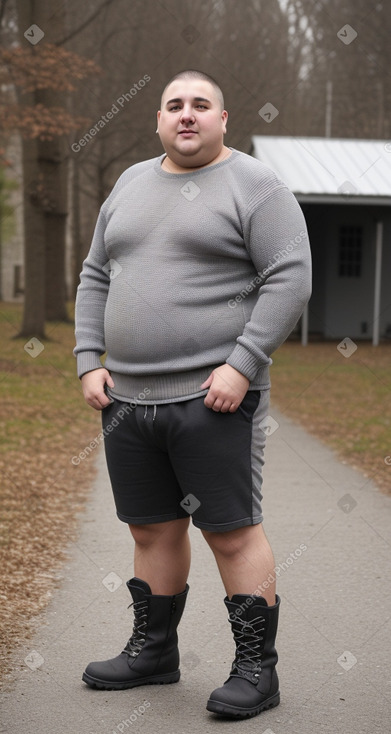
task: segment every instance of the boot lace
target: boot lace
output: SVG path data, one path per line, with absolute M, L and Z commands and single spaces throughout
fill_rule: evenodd
M 265 630 L 265 618 L 260 616 L 250 621 L 242 619 L 236 619 L 231 622 L 236 648 L 235 660 L 233 661 L 230 676 L 245 677 L 253 682 L 257 682 L 261 669 L 264 636 L 262 634 Z
M 148 605 L 147 601 L 144 600 L 132 603 L 127 607 L 129 608 L 133 606 L 134 616 L 133 632 L 126 645 L 123 651 L 132 657 L 136 657 L 140 653 L 145 641 L 148 616 Z

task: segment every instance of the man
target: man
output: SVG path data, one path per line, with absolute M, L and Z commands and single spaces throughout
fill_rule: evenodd
M 180 679 L 177 629 L 187 597 L 190 556 L 188 529 L 190 516 L 213 551 L 227 594 L 225 600 L 237 650 L 228 680 L 211 694 L 206 709 L 221 715 L 245 719 L 280 703 L 275 642 L 280 598 L 275 594 L 274 557 L 262 527 L 261 492 L 264 439 L 268 413 L 270 354 L 285 340 L 299 318 L 310 295 L 310 250 L 302 211 L 291 193 L 270 169 L 248 155 L 223 145 L 228 115 L 219 85 L 206 74 L 192 70 L 179 73 L 165 86 L 157 118 L 159 135 L 166 154 L 130 167 L 123 173 L 101 209 L 90 252 L 83 266 L 76 307 L 76 355 L 85 399 L 90 406 L 102 411 L 106 456 L 118 517 L 128 524 L 135 543 L 134 576 L 127 584 L 134 600 L 134 630 L 124 650 L 112 660 L 88 664 L 82 679 L 89 685 L 101 689 L 121 689 L 151 683 L 171 683 Z M 99 357 L 107 351 L 104 368 Z

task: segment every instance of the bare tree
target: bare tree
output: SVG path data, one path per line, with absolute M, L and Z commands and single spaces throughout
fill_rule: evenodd
M 13 81 L 18 91 L 18 104 L 12 118 L 12 108 L 5 110 L 2 120 L 4 125 L 14 125 L 22 131 L 24 194 L 25 283 L 24 311 L 21 336 L 44 336 L 46 319 L 66 319 L 66 298 L 64 278 L 65 224 L 67 213 L 67 173 L 68 153 L 63 135 L 87 120 L 72 119 L 63 103 L 64 96 L 73 89 L 73 80 L 97 69 L 89 60 L 80 71 L 78 60 L 68 52 L 57 50 L 45 40 L 45 46 L 37 47 L 37 43 L 43 43 L 41 36 L 47 10 L 45 0 L 16 0 L 21 48 L 11 48 L 3 58 L 13 63 Z M 64 19 L 59 11 L 53 16 L 47 35 L 54 37 L 63 30 Z
M 389 4 L 372 2 L 365 0 L 350 0 L 342 4 L 336 0 L 329 0 L 326 4 L 314 3 L 310 0 L 287 0 L 287 13 L 291 27 L 297 29 L 310 20 L 307 30 L 307 40 L 303 79 L 297 90 L 296 108 L 302 110 L 301 135 L 324 135 L 327 103 L 330 120 L 329 133 L 334 137 L 376 138 L 389 136 L 391 78 L 389 72 L 390 52 L 389 37 L 391 18 L 391 8 Z

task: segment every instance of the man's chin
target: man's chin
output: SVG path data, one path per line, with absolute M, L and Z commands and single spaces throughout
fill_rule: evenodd
M 167 154 L 172 161 L 178 166 L 186 168 L 193 168 L 200 167 L 204 166 L 208 164 L 212 158 L 203 152 L 191 150 L 186 150 L 167 152 Z

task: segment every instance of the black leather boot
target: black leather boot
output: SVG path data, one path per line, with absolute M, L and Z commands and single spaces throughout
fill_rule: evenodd
M 81 677 L 89 686 L 103 690 L 124 689 L 147 684 L 159 684 L 176 682 L 180 679 L 177 628 L 183 612 L 189 587 L 187 583 L 184 592 L 173 596 L 153 595 L 148 584 L 140 579 L 134 578 L 126 583 L 133 599 L 134 621 L 133 632 L 124 649 L 118 656 L 110 660 L 90 663 Z
M 213 691 L 207 703 L 207 710 L 227 717 L 244 718 L 255 716 L 264 710 L 278 705 L 280 701 L 279 682 L 275 668 L 278 658 L 275 646 L 280 598 L 276 595 L 276 605 L 268 606 L 266 600 L 262 597 L 241 594 L 237 594 L 229 601 L 227 596 L 224 600 L 228 610 L 236 647 L 236 653 L 229 677 L 222 687 Z

